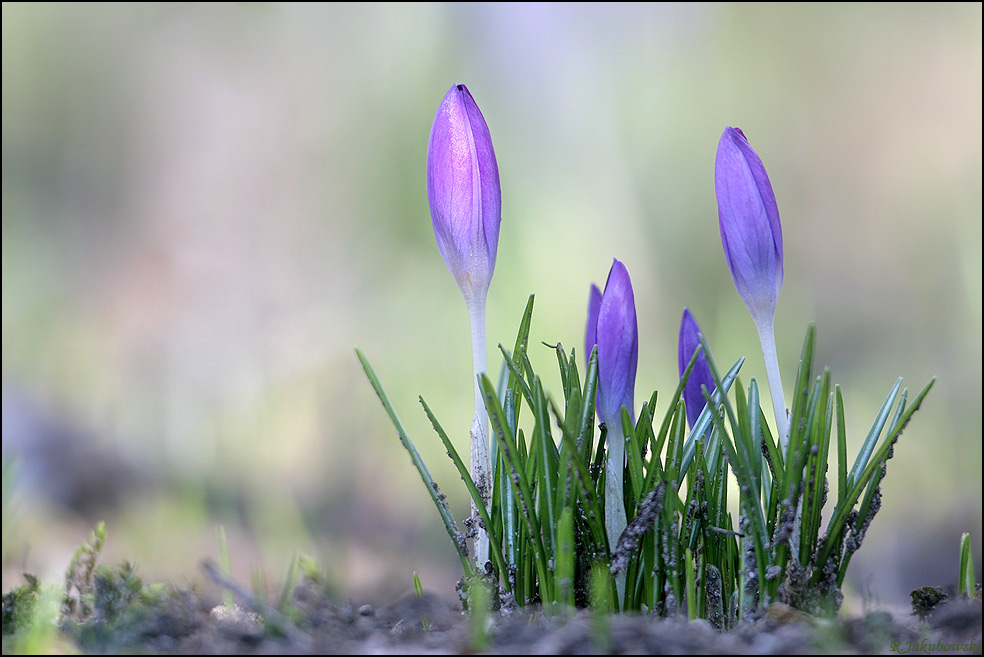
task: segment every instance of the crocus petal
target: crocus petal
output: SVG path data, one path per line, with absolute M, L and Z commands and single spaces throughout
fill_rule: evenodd
M 621 416 L 621 407 L 626 407 L 634 420 L 633 398 L 638 356 L 638 332 L 634 298 L 630 277 L 624 265 L 616 259 L 612 265 L 599 308 L 597 327 L 598 359 L 599 375 L 600 416 L 610 421 L 618 421 Z
M 597 343 L 597 327 L 598 319 L 602 298 L 602 293 L 596 285 L 592 284 L 590 289 L 585 332 L 584 366 L 586 372 L 592 351 Z M 596 400 L 596 411 L 599 417 L 599 421 L 603 422 L 604 419 L 600 411 L 600 404 Z M 600 401 L 600 392 L 596 398 Z
M 781 228 L 778 210 L 770 181 L 760 158 L 750 145 L 740 129 L 727 127 L 720 139 L 716 157 L 715 182 L 722 242 L 729 269 L 738 292 L 756 322 L 772 321 L 783 278 L 783 253 Z
M 692 428 L 706 404 L 701 388 L 703 384 L 711 394 L 715 389 L 715 385 L 705 353 L 701 351 L 687 381 L 683 392 L 688 422 Z M 678 356 L 679 373 L 682 377 L 695 351 L 700 344 L 701 329 L 689 309 L 685 307 L 680 325 Z
M 465 85 L 459 84 L 451 87 L 436 112 L 429 139 L 427 161 L 427 190 L 434 231 L 440 253 L 466 299 L 486 295 L 495 265 L 501 214 L 501 194 L 497 164 L 488 127 L 480 110 Z

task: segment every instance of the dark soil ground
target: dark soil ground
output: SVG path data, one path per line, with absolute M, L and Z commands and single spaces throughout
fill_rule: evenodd
M 541 610 L 489 614 L 482 623 L 436 595 L 426 593 L 419 599 L 412 594 L 391 605 L 379 608 L 357 602 L 332 603 L 315 580 L 301 579 L 283 613 L 262 605 L 250 592 L 228 581 L 223 584 L 234 591 L 238 603 L 229 609 L 213 594 L 203 594 L 191 589 L 155 588 L 153 595 L 132 584 L 140 580 L 117 577 L 115 583 L 96 574 L 91 607 L 83 613 L 77 608 L 62 625 L 62 638 L 86 653 L 274 654 L 281 653 L 364 654 L 445 654 L 468 653 L 515 654 L 675 654 L 698 653 L 725 654 L 863 654 L 906 653 L 981 654 L 982 619 L 980 597 L 970 603 L 951 596 L 940 602 L 940 589 L 925 589 L 917 609 L 925 618 L 910 613 L 896 617 L 885 611 L 872 611 L 858 618 L 817 619 L 777 603 L 758 620 L 724 633 L 702 621 L 668 620 L 639 615 L 596 616 L 585 610 L 546 614 Z M 6 595 L 4 605 L 4 654 L 16 648 L 9 633 L 13 625 Z M 212 580 L 223 579 L 214 566 L 205 565 Z
M 144 640 L 136 648 L 161 652 L 215 653 L 444 654 L 483 652 L 495 654 L 746 654 L 792 654 L 920 652 L 919 645 L 924 651 L 981 654 L 981 606 L 958 604 L 928 622 L 898 623 L 887 612 L 872 612 L 858 619 L 830 621 L 799 618 L 784 609 L 730 632 L 718 632 L 705 623 L 627 615 L 610 616 L 602 625 L 589 612 L 580 611 L 571 616 L 548 617 L 540 612 L 491 617 L 486 638 L 476 635 L 471 619 L 433 597 L 426 596 L 421 600 L 410 598 L 380 610 L 351 603 L 338 606 L 323 600 L 314 600 L 306 622 L 275 637 L 254 617 L 218 619 L 193 599 L 175 599 L 173 608 L 162 613 L 147 629 Z M 424 631 L 421 618 L 428 620 L 429 629 Z M 197 613 L 189 614 L 191 606 L 198 606 Z M 939 650 L 946 643 L 949 649 Z

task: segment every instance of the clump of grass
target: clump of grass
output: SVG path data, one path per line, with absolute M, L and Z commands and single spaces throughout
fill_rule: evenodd
M 59 636 L 60 611 L 65 599 L 63 590 L 58 587 L 43 585 L 37 577 L 24 573 L 25 584 L 13 588 L 3 595 L 2 608 L 2 636 L 3 654 L 57 654 L 66 650 Z
M 76 551 L 66 572 L 66 599 L 63 614 L 83 620 L 92 616 L 94 612 L 93 578 L 100 554 L 106 539 L 106 523 L 100 522 L 91 533 L 88 542 L 84 542 Z
M 738 377 L 742 358 L 722 374 L 704 342 L 665 404 L 658 424 L 657 391 L 645 402 L 635 424 L 623 411 L 622 428 L 627 440 L 623 500 L 629 523 L 616 545 L 609 544 L 604 527 L 605 453 L 607 427 L 593 425 L 598 360 L 594 352 L 581 376 L 575 352 L 554 345 L 563 390 L 558 400 L 547 394 L 527 355 L 533 308 L 532 295 L 524 311 L 512 352 L 501 347 L 504 373 L 496 387 L 486 375 L 478 377 L 492 426 L 493 491 L 485 505 L 449 437 L 423 398 L 421 404 L 459 473 L 490 537 L 489 561 L 476 567 L 469 557 L 464 536 L 364 354 L 356 350 L 370 382 L 390 416 L 442 518 L 468 579 L 481 569 L 501 596 L 522 606 L 541 603 L 545 608 L 587 606 L 597 597 L 601 563 L 613 610 L 638 610 L 670 617 L 681 612 L 723 628 L 758 615 L 775 601 L 809 612 L 830 615 L 838 610 L 845 573 L 882 501 L 880 486 L 897 440 L 932 386 L 932 380 L 911 400 L 900 379 L 890 389 L 851 465 L 848 459 L 843 395 L 827 370 L 814 373 L 815 326 L 807 328 L 793 398 L 787 454 L 768 428 L 755 379 L 746 388 Z M 682 390 L 701 350 L 709 363 L 716 388 L 693 428 L 688 431 Z M 619 597 L 613 576 L 625 572 L 626 590 Z M 825 527 L 821 517 L 830 497 L 834 506 Z M 832 450 L 837 453 L 837 470 L 829 473 Z
M 67 649 L 60 632 L 64 632 L 78 643 L 100 652 L 120 650 L 134 641 L 150 625 L 150 618 L 169 590 L 162 584 L 145 584 L 133 565 L 126 561 L 116 568 L 98 562 L 107 534 L 105 524 L 100 522 L 75 553 L 68 567 L 63 585 L 45 585 L 33 575 L 25 574 L 25 584 L 14 588 L 3 597 L 3 619 L 4 653 L 60 653 Z

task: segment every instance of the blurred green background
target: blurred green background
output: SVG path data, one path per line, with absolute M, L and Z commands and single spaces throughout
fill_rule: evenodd
M 532 338 L 581 348 L 589 283 L 603 284 L 613 256 L 624 261 L 633 278 L 640 329 L 639 399 L 676 386 L 676 336 L 684 304 L 698 317 L 719 362 L 748 355 L 742 378 L 766 379 L 754 328 L 731 284 L 720 244 L 712 175 L 717 141 L 725 125 L 741 126 L 767 166 L 782 214 L 786 268 L 776 322 L 788 399 L 806 324 L 818 322 L 818 356 L 845 390 L 852 454 L 897 375 L 917 390 L 935 375 L 939 380 L 890 461 L 883 507 L 850 569 L 850 600 L 905 604 L 912 586 L 956 582 L 959 533 L 970 530 L 981 573 L 981 23 L 981 4 L 939 5 L 4 5 L 2 9 L 3 216 L 2 220 L 3 454 L 15 462 L 14 484 L 4 503 L 3 589 L 16 584 L 24 570 L 57 579 L 96 519 L 109 524 L 108 561 L 133 560 L 144 575 L 181 584 L 200 579 L 199 560 L 215 554 L 214 526 L 227 527 L 236 577 L 260 573 L 275 587 L 296 550 L 321 561 L 339 595 L 388 601 L 409 590 L 414 570 L 427 588 L 451 597 L 460 566 L 427 495 L 359 366 L 353 347 L 363 348 L 460 518 L 467 508 L 462 488 L 416 400 L 422 393 L 464 449 L 472 413 L 470 341 L 464 303 L 435 246 L 425 191 L 426 144 L 435 109 L 452 83 L 466 82 L 490 124 L 500 169 L 504 207 L 497 266 L 489 300 L 490 363 L 498 342 L 511 344 L 528 293 L 537 293 Z M 553 352 L 534 345 L 531 356 L 559 395 Z

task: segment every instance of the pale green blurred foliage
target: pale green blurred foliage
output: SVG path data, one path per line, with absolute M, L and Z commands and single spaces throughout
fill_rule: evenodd
M 766 381 L 753 326 L 731 284 L 718 236 L 713 170 L 716 143 L 725 125 L 741 126 L 769 170 L 782 216 L 787 269 L 776 324 L 783 378 L 791 383 L 807 321 L 818 322 L 818 356 L 844 388 L 855 449 L 896 375 L 918 390 L 934 374 L 940 380 L 898 447 L 884 486 L 886 503 L 851 571 L 858 585 L 893 601 L 909 586 L 944 582 L 897 580 L 917 566 L 941 581 L 955 576 L 956 558 L 910 564 L 917 546 L 955 545 L 962 530 L 981 537 L 981 5 L 710 6 L 484 5 L 3 5 L 3 385 L 25 396 L 162 476 L 169 484 L 133 498 L 111 519 L 108 554 L 131 559 L 149 576 L 192 577 L 199 558 L 214 553 L 213 523 L 225 523 L 241 581 L 259 564 L 272 580 L 283 576 L 292 550 L 318 554 L 342 590 L 401 592 L 415 569 L 437 591 L 458 577 L 456 560 L 424 490 L 359 367 L 353 348 L 364 349 L 434 474 L 463 516 L 466 497 L 415 399 L 422 393 L 463 448 L 472 414 L 468 325 L 464 305 L 436 249 L 425 195 L 425 148 L 434 110 L 452 83 L 467 83 L 490 125 L 501 173 L 504 222 L 488 309 L 491 364 L 496 342 L 511 344 L 528 293 L 537 293 L 532 338 L 581 348 L 589 283 L 602 283 L 614 256 L 624 261 L 633 278 L 640 326 L 639 395 L 676 385 L 676 333 L 684 304 L 696 314 L 720 363 L 749 356 L 742 375 Z M 88 522 L 57 513 L 54 521 L 24 520 L 23 544 L 76 535 L 51 526 Z M 42 554 L 4 543 L 12 568 L 43 569 Z M 546 371 L 555 355 L 533 345 L 533 362 Z

